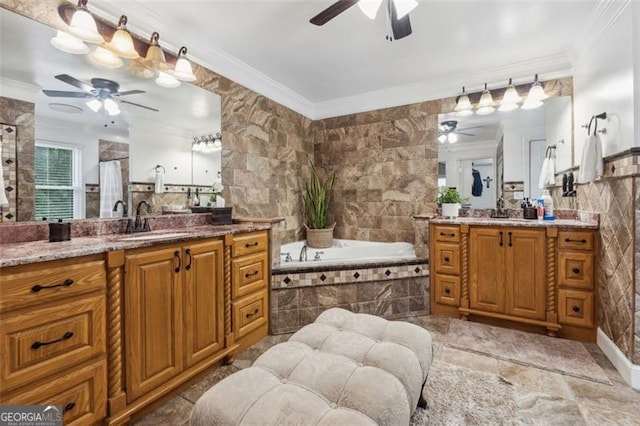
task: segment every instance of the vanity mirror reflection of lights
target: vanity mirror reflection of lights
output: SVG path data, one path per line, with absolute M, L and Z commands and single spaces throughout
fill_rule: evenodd
M 438 144 L 438 187 L 457 187 L 463 197 L 470 198 L 465 206 L 476 208 L 495 208 L 499 196 L 504 198 L 506 208 L 520 208 L 520 198 L 539 198 L 541 191 L 538 186 L 541 167 L 547 146 L 555 145 L 555 172 L 569 169 L 572 165 L 572 101 L 570 95 L 545 99 L 541 107 L 529 110 L 518 109 L 506 112 L 497 111 L 490 115 L 461 117 L 453 113 L 439 114 L 440 136 L 454 126 L 455 142 L 449 142 L 449 138 L 441 137 Z
M 112 208 L 100 208 L 101 165 L 117 159 L 120 163 L 123 186 L 120 198 L 129 204 L 129 211 L 141 199 L 149 200 L 154 207 L 153 214 L 161 214 L 162 205 L 189 206 L 187 192 L 195 193 L 196 187 L 207 201 L 221 169 L 221 154 L 219 150 L 203 153 L 191 151 L 194 137 L 221 132 L 221 103 L 219 95 L 185 82 L 176 88 L 159 87 L 154 80 L 137 77 L 127 72 L 127 65 L 114 70 L 92 62 L 89 55 L 76 55 L 63 52 L 53 47 L 50 41 L 56 34 L 56 30 L 0 7 L 0 123 L 14 126 L 18 141 L 16 146 L 3 141 L 2 148 L 5 183 L 15 189 L 8 196 L 16 204 L 10 214 L 3 208 L 2 223 L 33 220 L 41 220 L 47 210 L 51 219 L 112 217 Z M 85 83 L 109 84 L 100 79 L 116 82 L 120 92 L 139 90 L 143 92 L 115 98 L 119 114 L 110 116 L 105 105 L 95 113 L 84 97 L 48 97 L 42 90 L 77 92 L 83 91 L 64 81 L 67 77 L 54 77 L 65 74 Z M 165 171 L 163 178 L 163 193 L 155 194 L 156 169 Z M 43 170 L 62 175 L 59 182 L 43 182 Z M 129 22 L 129 30 L 136 33 L 134 23 Z M 46 194 L 51 207 L 46 209 Z M 46 188 L 47 183 L 58 188 Z M 74 201 L 64 201 L 66 196 Z M 125 100 L 139 105 L 121 102 Z

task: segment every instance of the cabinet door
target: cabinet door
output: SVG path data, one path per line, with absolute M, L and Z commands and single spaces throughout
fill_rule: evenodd
M 469 249 L 470 307 L 474 309 L 503 313 L 505 308 L 505 289 L 504 258 L 505 232 L 497 228 L 471 228 L 470 233 Z
M 125 338 L 127 397 L 130 402 L 164 383 L 182 370 L 183 356 L 182 293 L 180 282 L 181 272 L 177 269 L 185 266 L 181 262 L 181 248 L 176 246 L 127 255 L 125 261 Z
M 191 244 L 183 249 L 183 258 L 185 263 L 184 270 L 184 306 L 183 310 L 185 321 L 185 362 L 188 367 L 214 354 L 224 347 L 224 296 L 223 291 L 224 269 L 223 257 L 224 253 L 224 246 L 221 240 Z
M 544 245 L 544 231 L 527 229 L 505 228 L 506 280 L 506 313 L 519 317 L 544 320 L 545 316 L 545 288 L 546 276 Z

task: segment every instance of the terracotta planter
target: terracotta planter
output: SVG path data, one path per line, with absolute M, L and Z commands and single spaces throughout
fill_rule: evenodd
M 442 216 L 445 217 L 449 217 L 453 218 L 458 217 L 458 213 L 460 206 L 460 204 L 456 203 L 443 203 L 442 206 Z
M 333 234 L 335 223 L 331 227 L 322 229 L 314 229 L 308 228 L 305 224 L 306 234 L 306 243 L 308 247 L 313 248 L 327 248 L 332 246 L 333 240 Z

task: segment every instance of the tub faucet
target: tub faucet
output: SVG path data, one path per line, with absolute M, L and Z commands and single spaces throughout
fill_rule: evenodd
M 320 255 L 325 253 L 322 251 L 317 251 L 316 250 L 315 255 L 313 260 L 315 261 L 319 261 L 321 260 L 321 256 Z
M 122 205 L 122 209 L 123 211 L 122 215 L 123 217 L 127 217 L 128 214 L 127 207 L 122 200 L 117 200 L 114 205 L 113 210 L 113 212 L 117 212 L 118 210 L 118 206 L 121 205 Z
M 305 261 L 306 263 L 307 259 L 307 246 L 308 245 L 304 244 L 301 249 L 299 257 L 299 260 L 300 262 Z

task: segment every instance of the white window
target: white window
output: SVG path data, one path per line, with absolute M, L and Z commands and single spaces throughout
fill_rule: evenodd
M 45 218 L 50 221 L 60 219 L 84 218 L 84 201 L 81 180 L 81 151 L 75 146 L 51 142 L 37 141 L 35 149 L 35 163 L 36 221 Z

